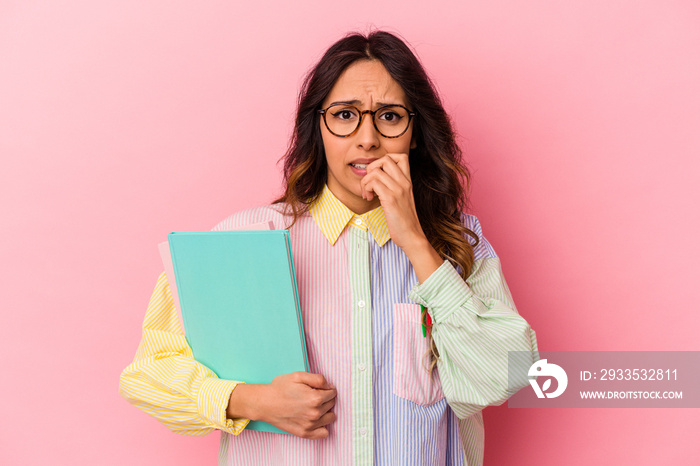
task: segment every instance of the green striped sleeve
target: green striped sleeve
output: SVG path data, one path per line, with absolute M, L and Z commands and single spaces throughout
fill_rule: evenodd
M 517 390 L 508 390 L 508 351 L 529 351 L 532 355 L 532 363 L 538 359 L 535 333 L 528 324 L 517 312 L 504 279 L 498 257 L 476 260 L 467 284 L 447 260 L 428 279 L 414 287 L 410 294 L 412 300 L 427 307 L 433 321 L 432 335 L 440 356 L 437 365 L 440 378 L 446 399 L 459 418 L 463 419 L 490 405 L 500 405 Z

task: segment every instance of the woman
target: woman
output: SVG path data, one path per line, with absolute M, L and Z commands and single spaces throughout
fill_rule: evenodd
M 399 38 L 378 30 L 366 37 L 355 33 L 335 43 L 308 75 L 300 94 L 294 134 L 285 158 L 286 193 L 272 205 L 236 213 L 214 228 L 224 230 L 265 220 L 290 230 L 311 372 L 280 375 L 270 385 L 251 385 L 218 379 L 212 371 L 195 361 L 179 326 L 165 276 L 161 275 L 145 318 L 143 340 L 133 363 L 121 374 L 121 394 L 176 432 L 201 436 L 216 428 L 222 431 L 220 464 L 387 464 L 481 464 L 483 460 L 483 407 L 502 403 L 512 392 L 507 385 L 507 351 L 526 351 L 536 360 L 536 335 L 516 311 L 501 272 L 499 260 L 483 236 L 477 218 L 462 213 L 467 177 L 449 120 L 432 85 L 418 60 Z M 249 419 L 263 420 L 295 435 L 273 434 L 244 430 Z M 431 330 L 423 337 L 421 324 L 431 322 Z

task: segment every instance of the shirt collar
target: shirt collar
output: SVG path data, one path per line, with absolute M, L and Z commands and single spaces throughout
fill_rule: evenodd
M 310 211 L 314 220 L 333 246 L 347 225 L 369 231 L 378 244 L 382 247 L 390 238 L 388 228 L 382 206 L 380 206 L 362 215 L 355 214 L 336 197 L 325 184 L 323 191 L 310 207 Z

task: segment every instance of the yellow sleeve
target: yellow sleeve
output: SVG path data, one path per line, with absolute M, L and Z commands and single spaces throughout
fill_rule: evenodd
M 203 436 L 217 429 L 236 435 L 243 431 L 249 419 L 226 419 L 226 410 L 231 392 L 239 382 L 219 379 L 214 372 L 194 359 L 192 351 L 187 343 L 171 293 L 165 273 L 161 273 L 149 304 L 143 325 L 142 339 L 133 362 L 121 372 L 119 390 L 121 395 L 129 402 L 157 419 L 172 431 L 183 435 Z

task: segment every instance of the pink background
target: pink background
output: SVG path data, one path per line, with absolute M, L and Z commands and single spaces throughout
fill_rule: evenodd
M 215 465 L 218 434 L 199 439 L 177 436 L 119 397 L 118 376 L 136 352 L 144 310 L 161 266 L 156 246 L 172 230 L 207 229 L 237 209 L 267 203 L 280 193 L 279 160 L 290 132 L 296 94 L 303 74 L 328 46 L 347 31 L 376 27 L 398 32 L 412 44 L 437 83 L 455 122 L 474 177 L 471 202 L 499 256 L 520 311 L 537 331 L 541 350 L 698 350 L 697 264 L 700 259 L 698 204 L 700 200 L 700 3 L 694 0 L 480 1 L 291 2 L 49 1 L 0 1 L 0 196 L 2 219 L 0 246 L 3 317 L 0 335 L 5 355 L 2 362 L 0 464 Z M 658 410 L 515 410 L 504 406 L 486 409 L 486 465 L 699 464 L 698 409 Z

